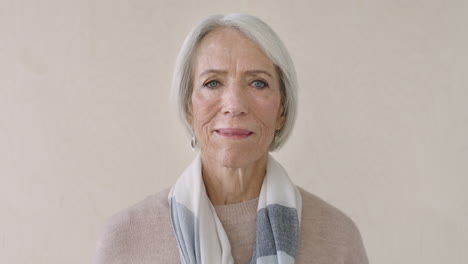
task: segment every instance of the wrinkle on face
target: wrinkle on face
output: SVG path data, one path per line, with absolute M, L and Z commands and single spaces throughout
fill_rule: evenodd
M 198 46 L 194 57 L 193 88 L 190 107 L 189 121 L 201 146 L 202 155 L 213 161 L 230 167 L 243 166 L 266 157 L 276 129 L 281 128 L 283 122 L 279 76 L 276 71 L 276 67 L 256 44 L 237 30 L 229 28 L 218 28 L 207 34 Z M 239 127 L 253 131 L 254 135 L 244 140 L 235 140 L 220 138 L 213 130 L 224 127 Z M 269 87 L 261 89 L 252 87 L 251 82 L 255 80 L 268 81 Z M 215 89 L 209 89 L 203 85 L 210 80 L 217 80 L 221 85 Z M 233 116 L 230 112 L 240 111 L 243 115 Z

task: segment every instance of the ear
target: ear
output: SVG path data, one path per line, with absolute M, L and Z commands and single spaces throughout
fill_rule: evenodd
M 285 109 L 284 108 L 282 103 L 278 112 L 276 126 L 276 130 L 281 130 L 283 128 L 286 121 Z
M 185 112 L 186 118 L 188 124 L 193 127 L 192 120 L 193 122 L 193 115 L 192 106 L 190 102 Z

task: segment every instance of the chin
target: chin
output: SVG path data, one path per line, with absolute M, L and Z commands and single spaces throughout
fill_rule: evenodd
M 236 149 L 220 149 L 214 153 L 211 157 L 215 162 L 219 162 L 219 165 L 230 168 L 240 168 L 248 166 L 262 158 L 262 157 L 268 153 L 266 150 L 265 153 L 261 152 L 257 149 L 248 148 L 248 150 Z

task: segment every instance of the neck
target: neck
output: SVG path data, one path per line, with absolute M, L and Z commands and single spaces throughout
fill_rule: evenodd
M 265 175 L 268 158 L 268 153 L 258 160 L 245 166 L 236 168 L 223 166 L 216 161 L 210 159 L 202 155 L 202 174 L 207 194 L 213 205 L 221 205 L 238 203 L 253 199 L 258 197 L 260 192 L 263 181 Z

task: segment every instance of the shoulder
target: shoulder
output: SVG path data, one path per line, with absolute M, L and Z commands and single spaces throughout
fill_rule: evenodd
M 327 252 L 328 255 L 344 260 L 344 263 L 367 263 L 367 259 L 359 229 L 352 219 L 340 210 L 331 204 L 299 187 L 302 199 L 301 232 L 300 242 L 304 249 L 314 249 L 321 252 L 319 254 Z
M 167 197 L 170 189 L 165 189 L 155 194 L 148 196 L 141 201 L 125 209 L 119 211 L 107 219 L 105 229 L 110 232 L 124 232 L 132 229 L 134 232 L 135 226 L 143 224 L 148 224 L 157 219 L 169 217 L 168 216 L 169 207 Z
M 99 237 L 96 255 L 96 263 L 126 263 L 124 260 L 134 263 L 139 263 L 134 259 L 150 259 L 164 257 L 157 254 L 177 252 L 177 245 L 173 235 L 172 227 L 170 221 L 169 206 L 167 198 L 170 189 L 166 189 L 158 193 L 147 197 L 143 200 L 131 206 L 116 213 L 107 219 Z
M 351 233 L 356 231 L 357 227 L 351 218 L 334 206 L 313 194 L 305 190 L 298 186 L 301 194 L 303 207 L 301 220 L 303 220 L 305 224 L 312 222 L 324 228 L 332 230 L 339 230 L 346 233 Z

